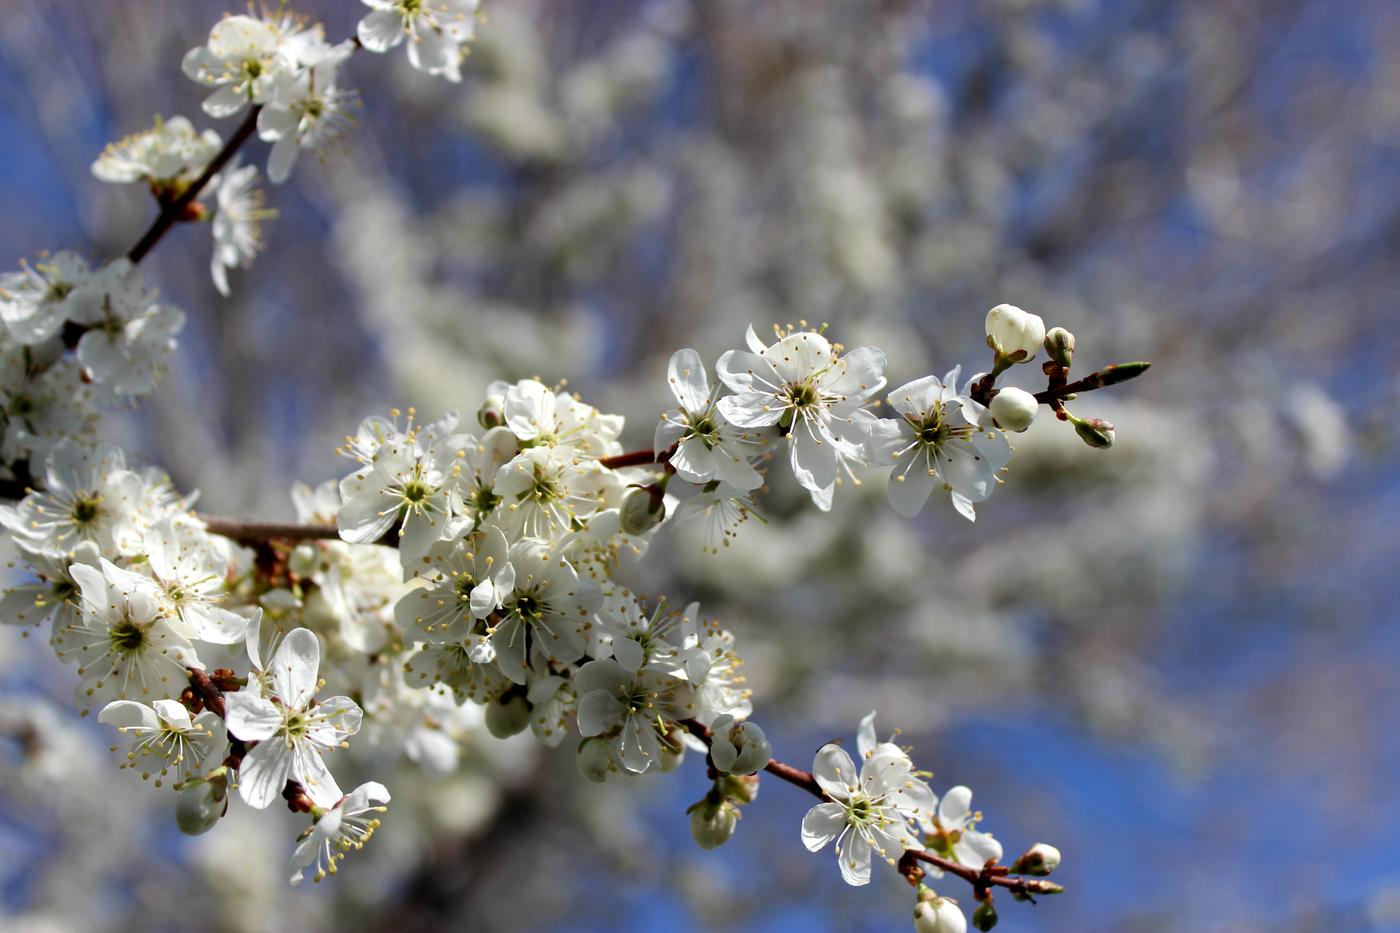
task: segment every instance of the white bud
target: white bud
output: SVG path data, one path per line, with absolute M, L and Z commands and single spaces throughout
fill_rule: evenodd
M 583 740 L 579 745 L 576 756 L 576 766 L 580 774 L 589 781 L 596 783 L 604 783 L 612 767 L 612 761 L 605 742 L 601 737 L 591 737 Z
M 989 406 L 992 415 L 1000 427 L 1007 431 L 1018 432 L 1026 430 L 1033 421 L 1040 405 L 1031 393 L 1016 387 L 1006 387 L 1000 389 L 992 399 Z
M 934 897 L 928 900 L 920 900 L 916 906 L 913 914 L 916 933 L 966 933 L 968 921 L 955 902 L 948 898 Z
M 489 732 L 495 737 L 503 739 L 524 731 L 530 725 L 531 707 L 525 696 L 517 693 L 509 697 L 487 705 L 485 712 L 485 723 Z
M 308 578 L 314 575 L 319 567 L 320 559 L 320 553 L 316 546 L 306 541 L 294 547 L 288 558 L 288 569 L 298 577 Z
M 665 517 L 666 512 L 664 498 L 647 488 L 636 488 L 628 491 L 621 504 L 619 519 L 620 527 L 623 532 L 630 535 L 642 534 L 659 525 Z
M 692 836 L 703 849 L 714 849 L 728 841 L 733 835 L 737 827 L 739 812 L 735 806 L 726 800 L 722 800 L 718 803 L 711 803 L 708 798 L 694 805 L 690 810 Z
M 753 774 L 764 768 L 772 757 L 772 748 L 760 727 L 751 722 L 735 723 L 733 716 L 726 714 L 717 718 L 712 725 L 711 759 L 719 772 L 728 774 L 743 775 Z
M 1012 873 L 1040 876 L 1048 876 L 1060 865 L 1061 855 L 1058 849 L 1048 844 L 1038 843 L 1033 846 L 1017 859 L 1011 869 Z
M 223 815 L 226 809 L 227 780 L 221 772 L 211 779 L 195 779 L 185 784 L 178 793 L 176 804 L 176 820 L 178 828 L 187 835 L 199 835 L 211 829 Z
M 987 314 L 985 323 L 988 344 L 998 355 L 1010 362 L 1027 362 L 1034 358 L 1042 346 L 1045 338 L 1045 326 L 1042 318 L 1009 304 L 1001 304 L 991 309 Z
M 505 424 L 504 404 L 506 403 L 502 394 L 492 394 L 487 398 L 478 412 L 478 421 L 483 428 L 490 429 Z

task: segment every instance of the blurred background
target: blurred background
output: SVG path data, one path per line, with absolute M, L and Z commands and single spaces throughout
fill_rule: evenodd
M 964 782 L 1010 857 L 1042 839 L 1062 848 L 1064 894 L 1033 907 L 1001 899 L 1002 930 L 1356 930 L 1400 928 L 1397 568 L 1396 307 L 1400 286 L 1400 6 L 1380 0 L 592 0 L 575 3 L 490 0 L 461 87 L 411 71 L 402 54 L 354 56 L 347 77 L 363 94 L 356 130 L 269 195 L 280 216 L 264 228 L 266 251 L 223 301 L 209 283 L 207 230 L 178 228 L 146 263 L 148 278 L 190 315 L 174 370 L 142 408 L 110 419 L 103 431 L 221 514 L 290 519 L 292 479 L 316 483 L 348 471 L 333 449 L 364 415 L 393 405 L 474 411 L 488 380 L 539 375 L 628 418 L 627 447 L 649 445 L 670 351 L 690 345 L 708 360 L 776 322 L 829 322 L 837 340 L 886 348 L 892 382 L 986 363 L 981 317 L 993 303 L 1013 302 L 1079 335 L 1076 371 L 1144 357 L 1156 365 L 1145 379 L 1082 399 L 1077 411 L 1117 422 L 1118 446 L 1093 452 L 1049 417 L 1018 438 L 1010 478 L 970 525 L 939 501 L 910 523 L 886 508 L 880 482 L 843 490 L 830 517 L 780 482 L 732 547 L 713 558 L 680 533 L 626 573 L 640 591 L 698 600 L 737 634 L 760 720 L 781 758 L 800 764 L 875 707 L 882 732 L 899 726 L 938 790 Z M 892 870 L 861 891 L 839 883 L 833 854 L 808 855 L 798 839 L 804 796 L 769 781 L 728 846 L 705 854 L 690 839 L 684 809 L 706 789 L 700 761 L 669 776 L 591 786 L 575 776 L 571 753 L 468 731 L 452 775 L 363 754 L 396 798 L 379 836 L 328 884 L 291 891 L 280 870 L 295 832 L 290 815 L 240 809 L 206 838 L 176 836 L 168 797 L 116 768 L 107 734 L 71 711 L 72 675 L 36 640 L 0 630 L 0 926 L 8 930 L 883 930 L 908 928 L 912 897 Z M 8 0 L 0 43 L 0 266 L 59 247 L 106 259 L 126 251 L 154 212 L 144 191 L 98 184 L 88 167 L 106 142 L 178 113 L 210 126 L 178 64 L 226 7 L 180 0 Z M 349 37 L 363 7 L 343 0 L 299 0 L 293 7 Z M 937 888 L 970 904 L 965 884 Z

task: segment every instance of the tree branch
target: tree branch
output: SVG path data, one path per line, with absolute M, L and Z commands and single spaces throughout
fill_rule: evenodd
M 255 521 L 200 514 L 199 518 L 205 523 L 210 533 L 225 537 L 243 544 L 255 544 L 273 540 L 295 541 L 312 540 L 341 540 L 336 525 L 288 523 Z
M 990 863 L 978 869 L 923 849 L 908 849 L 901 861 L 914 860 L 935 866 L 947 873 L 958 876 L 973 885 L 978 900 L 984 900 L 989 887 L 996 886 L 1007 888 L 1015 894 L 1029 896 L 1059 893 L 1064 889 L 1056 883 L 1036 878 L 1010 876 L 1008 867 Z M 825 802 L 830 800 L 811 773 L 776 759 L 771 759 L 763 770 Z M 708 746 L 712 740 L 711 730 L 693 719 L 680 724 Z

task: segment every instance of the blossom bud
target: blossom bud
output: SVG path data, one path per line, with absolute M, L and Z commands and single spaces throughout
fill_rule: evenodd
M 989 406 L 992 415 L 1000 427 L 1009 431 L 1018 432 L 1026 430 L 1032 423 L 1040 405 L 1032 394 L 1016 387 L 1006 387 L 999 390 L 992 399 Z
M 178 794 L 176 804 L 176 823 L 181 832 L 191 836 L 203 834 L 213 827 L 226 811 L 227 780 L 221 768 L 214 777 L 208 779 L 200 778 L 194 779 L 183 785 Z
M 1075 430 L 1081 439 L 1090 447 L 1101 449 L 1106 449 L 1112 447 L 1114 442 L 1114 427 L 1109 421 L 1097 419 L 1078 419 L 1074 421 Z
M 684 759 L 685 750 L 683 746 L 673 748 L 668 745 L 663 744 L 660 759 L 660 772 L 665 773 L 672 772 L 679 768 Z
M 1048 876 L 1060 865 L 1061 855 L 1058 849 L 1048 844 L 1038 843 L 1032 847 L 1019 857 L 1011 867 L 1010 873 L 1039 876 Z
M 664 498 L 649 487 L 631 489 L 624 498 L 620 510 L 619 521 L 622 532 L 631 535 L 639 535 L 659 525 L 665 516 L 665 507 Z
M 1071 366 L 1076 343 L 1074 335 L 1065 328 L 1057 326 L 1049 330 L 1045 335 L 1044 346 L 1049 357 L 1055 362 L 1062 366 L 1067 367 Z
M 529 726 L 531 707 L 525 696 L 519 693 L 511 693 L 486 706 L 485 723 L 489 732 L 497 738 L 504 739 L 521 732 Z
M 999 919 L 991 897 L 989 896 L 982 901 L 973 916 L 973 924 L 976 929 L 984 933 L 991 930 L 996 926 Z
M 760 787 L 759 775 L 725 775 L 722 780 L 724 795 L 739 804 L 749 804 L 756 800 Z
M 1003 361 L 1012 363 L 1027 362 L 1035 357 L 1045 339 L 1044 322 L 1040 317 L 1008 304 L 1001 304 L 988 311 L 985 323 L 988 345 Z
M 737 808 L 727 800 L 721 799 L 716 803 L 708 794 L 707 797 L 690 808 L 692 836 L 701 847 L 708 850 L 716 848 L 728 841 L 734 834 L 740 814 Z
M 315 545 L 307 542 L 295 546 L 288 557 L 288 568 L 296 577 L 307 578 L 312 577 L 318 569 L 320 561 L 320 553 Z
M 763 732 L 756 724 L 751 722 L 735 723 L 733 716 L 726 714 L 717 718 L 712 725 L 711 759 L 717 770 L 723 773 L 743 775 L 753 774 L 762 769 L 772 757 L 772 749 Z
M 482 427 L 488 430 L 505 424 L 504 404 L 506 403 L 502 394 L 492 394 L 487 397 L 477 414 L 478 421 Z
M 576 766 L 580 774 L 586 779 L 595 783 L 604 783 L 612 767 L 612 762 L 605 741 L 600 737 L 591 737 L 583 740 L 579 745 L 576 756 Z
M 916 933 L 966 933 L 967 921 L 959 907 L 951 899 L 934 896 L 930 899 L 923 899 L 923 891 L 932 893 L 931 889 L 922 888 L 921 899 L 916 905 L 913 916 Z

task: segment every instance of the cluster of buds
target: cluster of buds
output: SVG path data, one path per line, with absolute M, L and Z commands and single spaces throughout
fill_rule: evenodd
M 1115 437 L 1113 424 L 1101 418 L 1082 418 L 1070 412 L 1064 402 L 1075 400 L 1077 392 L 1091 390 L 1126 381 L 1146 371 L 1150 364 L 1143 362 L 1124 363 L 1105 367 L 1074 383 L 1068 378 L 1076 347 L 1076 337 L 1064 327 L 1057 326 L 1047 330 L 1041 317 L 1009 304 L 1001 304 L 990 310 L 986 318 L 987 345 L 994 353 L 993 367 L 977 385 L 972 398 L 985 404 L 997 427 L 1010 432 L 1021 432 L 1030 427 L 1042 402 L 1050 406 L 1059 420 L 1070 422 L 1083 442 L 1094 449 L 1112 448 Z M 1013 386 L 994 388 L 996 378 L 1015 364 L 1032 362 L 1043 347 L 1048 358 L 1041 366 L 1048 379 L 1046 390 L 1038 395 Z

